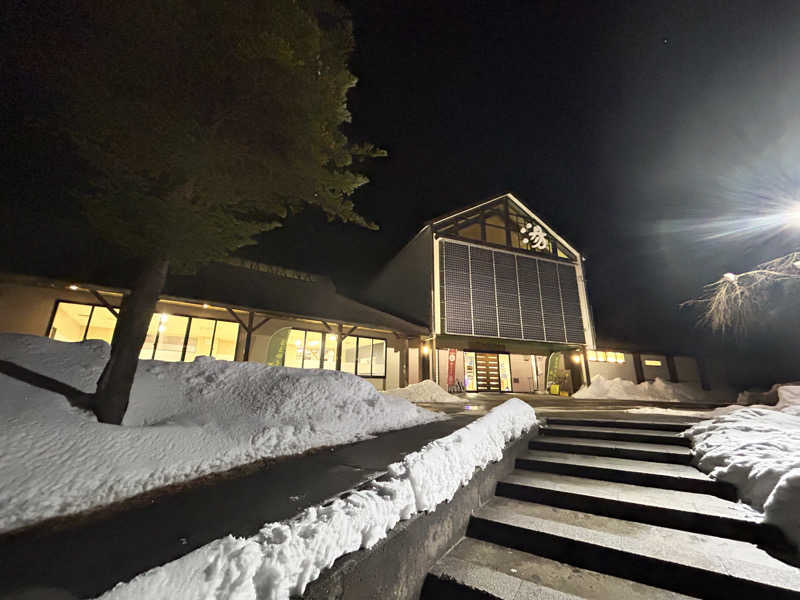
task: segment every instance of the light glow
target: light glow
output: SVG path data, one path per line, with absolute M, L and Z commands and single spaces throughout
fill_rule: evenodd
M 426 345 L 424 345 L 422 349 L 423 355 L 428 355 L 430 351 L 429 347 Z
M 78 286 L 74 284 L 72 284 L 68 286 L 70 290 L 74 291 L 78 290 Z

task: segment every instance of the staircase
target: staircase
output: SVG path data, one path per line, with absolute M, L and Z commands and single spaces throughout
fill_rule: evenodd
M 688 424 L 650 421 L 549 418 L 509 476 L 498 483 L 494 498 L 472 515 L 466 534 L 428 573 L 422 592 L 422 599 L 461 598 L 535 599 L 730 598 L 800 599 L 800 570 L 768 554 L 791 552 L 779 530 L 761 523 L 755 513 L 737 502 L 734 487 L 711 479 L 692 466 L 689 440 L 678 435 Z

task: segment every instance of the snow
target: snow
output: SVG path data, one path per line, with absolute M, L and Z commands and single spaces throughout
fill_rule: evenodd
M 326 503 L 308 508 L 290 520 L 266 524 L 256 536 L 247 539 L 228 537 L 213 542 L 177 560 L 139 575 L 130 582 L 120 584 L 102 596 L 102 600 L 223 598 L 233 600 L 286 600 L 292 595 L 302 595 L 310 582 L 314 580 L 339 557 L 354 551 L 373 547 L 399 522 L 421 512 L 432 512 L 439 504 L 450 500 L 461 486 L 469 482 L 476 470 L 501 459 L 505 446 L 536 424 L 535 410 L 519 399 L 512 398 L 472 423 L 409 454 L 400 462 L 390 465 L 386 474 L 357 490 Z
M 686 383 L 673 383 L 657 378 L 652 382 L 644 382 L 637 384 L 620 378 L 608 379 L 598 373 L 593 377 L 590 386 L 583 386 L 572 396 L 576 398 L 631 400 L 649 400 L 679 402 L 697 402 L 708 401 L 708 395 L 698 386 Z
M 764 512 L 764 520 L 781 528 L 796 546 L 800 547 L 800 513 L 797 508 L 800 504 L 800 386 L 784 386 L 778 389 L 779 402 L 774 406 L 725 407 L 728 413 L 696 424 L 684 434 L 692 439 L 698 468 L 718 479 L 730 482 L 736 486 L 740 497 L 755 508 Z
M 71 407 L 63 396 L 0 373 L 0 513 L 0 531 L 11 530 L 46 518 L 69 514 L 115 502 L 155 488 L 204 476 L 262 459 L 297 454 L 315 448 L 363 440 L 376 433 L 418 425 L 447 417 L 418 407 L 401 398 L 381 395 L 369 382 L 350 374 L 333 371 L 294 369 L 251 363 L 219 361 L 203 357 L 191 363 L 140 361 L 124 426 L 101 424 L 90 413 Z M 1 334 L 0 358 L 83 391 L 92 391 L 109 353 L 108 344 L 95 340 L 79 343 L 59 342 L 36 336 Z
M 408 387 L 392 389 L 385 392 L 386 395 L 404 398 L 415 403 L 465 403 L 464 399 L 449 393 L 432 380 L 424 380 L 418 383 L 406 386 Z

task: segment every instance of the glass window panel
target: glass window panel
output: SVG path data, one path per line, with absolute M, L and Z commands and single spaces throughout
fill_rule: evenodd
M 617 352 L 616 354 L 616 358 L 618 363 L 624 363 L 625 361 L 624 353 Z
M 336 364 L 337 336 L 338 335 L 329 333 L 325 337 L 325 344 L 323 365 L 323 369 L 336 370 Z
M 171 362 L 180 361 L 182 357 L 185 337 L 189 319 L 187 317 L 171 315 L 162 315 L 160 319 L 158 340 L 154 356 L 155 360 L 169 361 Z
M 512 247 L 517 248 L 522 248 L 521 238 L 520 240 L 520 234 L 518 230 L 511 230 L 511 243 Z
M 492 225 L 500 227 L 505 228 L 505 221 L 503 217 L 497 214 L 493 214 L 486 217 L 485 222 L 488 225 Z
M 59 302 L 57 308 L 49 334 L 50 338 L 58 341 L 77 342 L 83 340 L 92 307 L 89 305 Z
M 303 361 L 303 368 L 320 368 L 320 364 L 322 347 L 322 332 L 307 331 L 306 335 L 305 346 Z
M 189 362 L 193 361 L 196 356 L 210 356 L 214 330 L 214 320 L 210 319 L 192 318 L 189 328 L 189 335 L 187 340 L 184 361 Z
M 235 357 L 238 338 L 239 324 L 233 322 L 217 320 L 212 349 L 212 356 L 217 359 L 233 361 Z
M 501 391 L 512 391 L 512 384 L 510 364 L 510 358 L 508 354 L 499 354 L 498 357 L 499 367 L 500 387 Z
M 152 316 L 146 337 L 139 356 L 140 359 L 149 360 L 153 359 L 154 346 L 156 337 L 160 323 L 161 315 L 157 313 Z
M 369 338 L 364 338 L 358 337 L 358 362 L 357 373 L 358 375 L 367 376 L 371 375 L 372 345 L 373 340 Z
M 561 247 L 557 247 L 557 256 L 563 258 L 569 258 L 567 254 L 563 251 Z
M 476 359 L 475 352 L 464 352 L 465 372 L 465 387 L 467 391 L 477 391 L 476 369 L 475 367 Z
M 660 360 L 651 360 L 647 359 L 649 360 L 644 360 L 644 365 L 649 366 L 660 367 L 662 364 Z
M 272 335 L 269 342 L 267 350 L 266 364 L 270 366 L 284 366 L 285 354 L 288 347 L 288 340 L 291 330 L 290 328 L 283 328 Z
M 597 360 L 601 362 L 605 362 L 606 360 L 606 355 L 605 351 L 597 351 Z
M 457 231 L 457 235 L 468 239 L 481 240 L 481 228 L 480 224 L 476 223 L 461 228 Z
M 117 318 L 110 310 L 104 307 L 95 306 L 92 312 L 91 317 L 87 331 L 86 339 L 100 339 L 105 341 L 110 344 L 112 340 L 114 330 L 116 326 Z
M 588 350 L 587 353 L 588 360 L 593 361 L 597 361 L 597 355 L 595 351 L 593 350 Z
M 303 363 L 303 357 L 306 331 L 302 330 L 292 329 L 288 336 L 284 362 L 284 366 L 290 367 L 301 368 Z
M 351 373 L 355 373 L 356 351 L 357 338 L 348 336 L 343 339 L 342 344 L 341 371 Z
M 506 232 L 505 228 L 494 227 L 487 224 L 486 227 L 486 241 L 492 243 L 503 245 L 507 244 L 506 243 Z
M 372 375 L 378 377 L 383 377 L 385 374 L 386 344 L 385 340 L 377 339 L 373 340 L 372 363 Z

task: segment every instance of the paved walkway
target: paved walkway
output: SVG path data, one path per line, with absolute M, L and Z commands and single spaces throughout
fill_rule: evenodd
M 62 520 L 56 529 L 53 520 L 15 533 L 0 536 L 0 599 L 14 591 L 37 586 L 40 590 L 27 598 L 76 598 L 94 597 L 121 581 L 126 581 L 144 571 L 175 559 L 209 542 L 229 534 L 240 536 L 255 535 L 264 523 L 290 518 L 308 506 L 317 504 L 360 485 L 384 472 L 387 466 L 429 442 L 444 436 L 474 420 L 478 415 L 459 415 L 449 420 L 382 434 L 370 440 L 283 460 L 251 472 L 189 485 L 168 494 L 155 497 L 147 503 L 132 502 L 97 512 L 85 517 Z
M 432 568 L 421 598 L 466 597 L 518 600 L 538 598 L 558 599 L 707 598 L 800 598 L 800 569 L 776 558 L 797 559 L 779 530 L 763 524 L 753 511 L 733 501 L 735 489 L 707 477 L 689 464 L 691 452 L 678 432 L 686 427 L 686 423 L 631 419 L 624 414 L 613 420 L 548 418 L 548 423 L 530 443 L 530 450 L 517 459 L 516 470 L 498 484 L 495 498 L 473 514 L 465 537 Z

